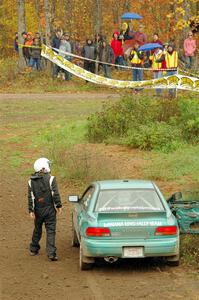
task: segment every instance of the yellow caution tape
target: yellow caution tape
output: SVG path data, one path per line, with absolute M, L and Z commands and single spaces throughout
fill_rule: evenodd
M 52 49 L 45 45 L 42 45 L 42 50 L 41 55 L 56 64 L 63 69 L 71 73 L 76 76 L 88 81 L 98 84 L 103 85 L 119 88 L 167 88 L 165 89 L 174 88 L 178 89 L 189 90 L 199 92 L 199 79 L 197 78 L 181 75 L 178 74 L 157 79 L 153 79 L 144 81 L 125 81 L 112 79 L 97 75 L 87 71 L 69 61 L 62 56 L 52 50 Z
M 31 48 L 42 49 L 42 46 L 26 45 L 18 44 L 18 47 L 21 48 Z

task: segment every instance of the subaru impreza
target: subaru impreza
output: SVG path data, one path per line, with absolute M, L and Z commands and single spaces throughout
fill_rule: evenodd
M 75 205 L 72 214 L 72 246 L 79 246 L 79 262 L 81 270 L 86 270 L 93 266 L 97 258 L 104 258 L 105 261 L 112 263 L 120 259 L 155 257 L 164 257 L 171 265 L 179 265 L 179 230 L 177 221 L 175 217 L 172 213 L 164 197 L 155 183 L 150 181 L 138 180 L 108 180 L 104 181 L 98 181 L 91 183 L 80 197 L 76 195 L 69 196 L 69 201 Z

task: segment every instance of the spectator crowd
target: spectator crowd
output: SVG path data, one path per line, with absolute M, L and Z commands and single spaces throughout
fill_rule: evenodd
M 98 73 L 101 66 L 105 77 L 111 78 L 112 63 L 118 69 L 124 69 L 125 66 L 130 65 L 132 68 L 132 81 L 143 81 L 143 69 L 152 67 L 154 78 L 162 78 L 163 74 L 170 75 L 176 74 L 179 62 L 178 52 L 177 52 L 174 41 L 163 42 L 156 31 L 150 40 L 144 32 L 144 26 L 140 24 L 137 31 L 131 30 L 129 24 L 124 21 L 120 31 L 114 31 L 110 45 L 106 36 L 102 34 L 96 35 L 94 40 L 88 37 L 81 48 L 79 40 L 71 40 L 70 33 L 57 29 L 54 36 L 51 40 L 51 45 L 54 50 L 67 60 L 72 61 L 73 57 L 69 54 L 75 54 L 86 58 L 83 65 L 84 69 L 93 73 Z M 42 70 L 41 49 L 42 43 L 40 33 L 24 32 L 22 34 L 24 42 L 23 45 L 23 53 L 27 66 L 34 70 Z M 196 41 L 193 36 L 193 32 L 189 30 L 187 38 L 184 41 L 183 46 L 185 67 L 190 70 L 194 65 L 194 61 L 196 54 Z M 57 77 L 67 81 L 71 79 L 71 74 L 54 64 L 53 71 L 53 77 Z M 160 46 L 150 51 L 140 51 L 140 46 L 147 43 L 155 43 Z M 14 43 L 15 50 L 18 51 L 18 33 L 16 32 Z M 156 89 L 157 95 L 161 94 L 161 89 Z M 170 90 L 169 92 L 172 97 L 173 90 Z M 96 64 L 95 60 L 101 62 Z

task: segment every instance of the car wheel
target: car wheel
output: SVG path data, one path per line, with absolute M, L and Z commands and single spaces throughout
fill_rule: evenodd
M 73 223 L 72 224 L 72 247 L 79 247 L 79 242 L 76 231 L 75 230 Z
M 180 262 L 180 258 L 179 255 L 180 254 L 173 256 L 167 258 L 167 264 L 170 266 L 179 266 Z
M 80 243 L 79 259 L 80 269 L 83 270 L 88 270 L 92 268 L 94 261 L 94 259 L 90 258 L 87 257 L 83 255 L 83 251 L 82 246 Z

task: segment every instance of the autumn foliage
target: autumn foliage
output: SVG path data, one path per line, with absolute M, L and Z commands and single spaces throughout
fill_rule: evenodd
M 120 0 L 68 0 L 49 0 L 51 12 L 51 31 L 59 27 L 71 33 L 73 37 L 82 41 L 87 37 L 93 37 L 97 30 L 103 32 L 110 39 L 114 30 L 120 28 L 121 22 L 120 16 L 127 11 L 135 12 L 143 16 L 142 22 L 145 27 L 145 31 L 150 40 L 153 32 L 159 32 L 160 37 L 163 41 L 167 41 L 172 37 L 179 39 L 184 37 L 191 24 L 193 30 L 199 21 L 198 12 L 199 5 L 197 0 L 175 0 L 171 1 L 159 0 L 144 0 L 140 1 Z M 0 3 L 0 45 L 1 53 L 10 55 L 13 50 L 13 43 L 14 35 L 18 28 L 17 23 L 17 1 L 7 0 Z M 44 0 L 26 0 L 26 30 L 33 32 L 42 30 L 44 35 L 45 21 Z M 137 29 L 139 22 L 134 20 L 131 23 L 133 30 Z M 98 15 L 97 9 L 101 11 Z M 98 21 L 98 26 L 95 25 Z

